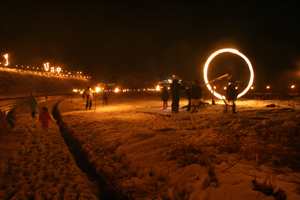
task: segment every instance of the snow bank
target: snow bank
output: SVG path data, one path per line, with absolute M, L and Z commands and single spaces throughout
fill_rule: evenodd
M 90 83 L 90 79 L 72 79 L 66 78 L 50 77 L 35 75 L 25 74 L 21 74 L 13 72 L 4 71 L 0 71 L 0 98 L 15 97 L 19 97 L 28 96 L 31 91 L 35 91 L 37 95 L 45 95 L 46 93 L 51 94 L 63 94 L 72 92 L 73 88 L 85 89 Z

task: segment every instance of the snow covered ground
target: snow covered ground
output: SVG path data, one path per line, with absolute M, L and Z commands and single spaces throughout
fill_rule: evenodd
M 300 103 L 296 100 L 285 101 L 269 100 L 243 100 L 237 101 L 237 114 L 227 113 L 222 102 L 218 100 L 215 106 L 207 104 L 202 105 L 198 113 L 190 113 L 181 108 L 178 114 L 172 114 L 170 109 L 163 110 L 159 95 L 133 95 L 125 94 L 109 94 L 108 105 L 102 105 L 100 93 L 97 99 L 97 110 L 85 110 L 85 103 L 82 98 L 66 99 L 59 103 L 58 109 L 63 116 L 63 120 L 73 132 L 68 132 L 73 141 L 80 145 L 75 147 L 87 157 L 89 165 L 93 167 L 98 176 L 102 178 L 106 183 L 108 190 L 115 191 L 118 197 L 129 197 L 133 199 L 158 199 L 175 200 L 179 199 L 200 200 L 226 199 L 230 200 L 251 199 L 283 199 L 284 194 L 288 200 L 300 199 L 300 138 L 299 134 L 300 126 Z M 94 198 L 95 190 L 79 169 L 63 140 L 54 121 L 51 124 L 49 132 L 42 132 L 37 120 L 29 120 L 29 109 L 19 110 L 16 129 L 1 136 L 0 198 L 18 197 L 22 195 L 47 199 L 53 197 L 60 199 L 64 197 L 77 198 L 81 197 Z M 183 97 L 179 106 L 184 106 L 188 103 Z M 48 102 L 44 104 L 51 108 L 55 102 Z M 277 107 L 265 107 L 273 103 Z

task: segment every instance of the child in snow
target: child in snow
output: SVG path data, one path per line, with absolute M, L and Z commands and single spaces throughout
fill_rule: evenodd
M 49 115 L 47 107 L 43 107 L 42 112 L 39 117 L 39 121 L 41 121 L 41 124 L 44 131 L 47 131 L 49 127 L 49 121 L 53 119 L 52 118 L 50 114 Z
M 167 87 L 164 87 L 161 95 L 161 98 L 163 102 L 163 109 L 167 109 L 168 105 L 167 106 L 167 102 L 169 99 L 169 94 L 166 88 Z

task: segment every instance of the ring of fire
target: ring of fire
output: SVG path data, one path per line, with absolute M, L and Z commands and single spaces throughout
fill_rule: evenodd
M 238 94 L 237 98 L 241 97 L 242 96 L 249 90 L 253 83 L 254 78 L 254 74 L 253 69 L 251 63 L 248 58 L 237 50 L 235 49 L 231 49 L 227 48 L 229 49 L 221 49 L 213 53 L 208 59 L 205 64 L 204 71 L 204 77 L 205 83 L 210 91 L 213 92 L 214 96 L 218 97 L 220 99 L 225 99 L 225 96 L 223 96 L 216 92 L 212 90 L 212 88 L 209 83 L 207 76 L 207 73 L 209 65 L 213 58 L 219 54 L 227 52 L 232 53 L 238 55 L 243 58 L 248 65 L 250 72 L 250 79 L 248 85 L 245 90 Z

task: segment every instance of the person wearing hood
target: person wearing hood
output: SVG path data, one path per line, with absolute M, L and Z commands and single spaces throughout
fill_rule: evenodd
M 36 99 L 34 91 L 32 91 L 30 96 L 29 99 L 29 105 L 31 109 L 31 114 L 32 118 L 35 118 L 35 116 L 38 111 L 38 106 L 39 106 Z

